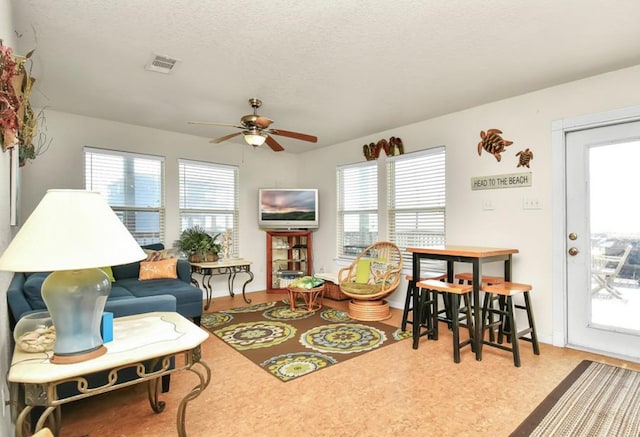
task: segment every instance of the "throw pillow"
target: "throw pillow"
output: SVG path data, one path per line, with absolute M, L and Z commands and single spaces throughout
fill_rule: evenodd
M 381 262 L 377 260 L 371 264 L 372 275 L 375 283 L 379 283 L 383 281 L 388 273 L 396 271 L 398 266 L 394 264 L 388 264 L 385 262 Z M 394 274 L 386 278 L 387 283 L 391 283 L 395 279 L 396 275 Z
M 157 250 L 143 249 L 143 250 L 147 255 L 146 261 L 158 261 L 173 258 L 177 258 L 177 250 L 172 248 L 172 249 Z
M 369 283 L 370 273 L 371 259 L 358 259 L 356 266 L 356 283 Z
M 177 279 L 177 257 L 159 261 L 142 261 L 140 264 L 139 280 L 162 279 Z
M 100 268 L 108 277 L 110 281 L 111 282 L 115 282 L 115 280 L 112 269 L 110 266 L 105 266 L 107 267 L 100 267 Z

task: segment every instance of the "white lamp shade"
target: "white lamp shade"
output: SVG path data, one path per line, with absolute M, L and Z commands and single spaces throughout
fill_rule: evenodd
M 28 272 L 74 270 L 125 264 L 143 259 L 147 256 L 133 237 L 99 193 L 85 190 L 56 190 L 48 190 L 39 204 L 22 226 L 0 259 L 0 270 L 19 272 Z

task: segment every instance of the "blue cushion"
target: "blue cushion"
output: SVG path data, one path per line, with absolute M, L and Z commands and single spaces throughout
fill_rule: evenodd
M 42 284 L 46 278 L 50 273 L 48 272 L 41 272 L 35 273 L 29 275 L 26 280 L 23 287 L 24 293 L 28 302 L 32 309 L 46 309 L 46 306 L 42 298 L 41 290 Z
M 133 294 L 130 291 L 123 287 L 114 284 L 112 287 L 108 297 L 108 300 L 123 298 L 134 298 Z
M 129 264 L 114 266 L 112 266 L 112 270 L 114 277 L 117 281 L 124 279 L 131 278 L 138 278 L 140 266 L 140 262 L 135 262 Z
M 130 278 L 117 281 L 117 284 L 129 290 L 135 297 L 143 297 L 160 295 L 164 294 L 173 295 L 176 299 L 178 307 L 189 302 L 198 302 L 200 305 L 202 301 L 202 291 L 195 287 L 182 281 L 173 279 L 157 279 L 142 281 L 136 279 Z

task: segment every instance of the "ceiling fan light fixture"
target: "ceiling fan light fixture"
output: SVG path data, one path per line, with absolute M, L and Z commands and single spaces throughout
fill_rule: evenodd
M 250 145 L 255 147 L 263 145 L 266 141 L 267 135 L 262 133 L 248 131 L 243 133 L 245 141 Z

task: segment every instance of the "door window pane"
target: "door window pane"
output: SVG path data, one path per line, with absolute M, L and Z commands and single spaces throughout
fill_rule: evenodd
M 596 146 L 589 148 L 589 198 L 591 237 L 591 323 L 603 329 L 626 332 L 634 331 L 640 334 L 640 263 L 640 205 L 635 199 L 629 188 L 636 185 L 637 162 L 640 157 L 640 142 L 628 142 L 624 143 Z

